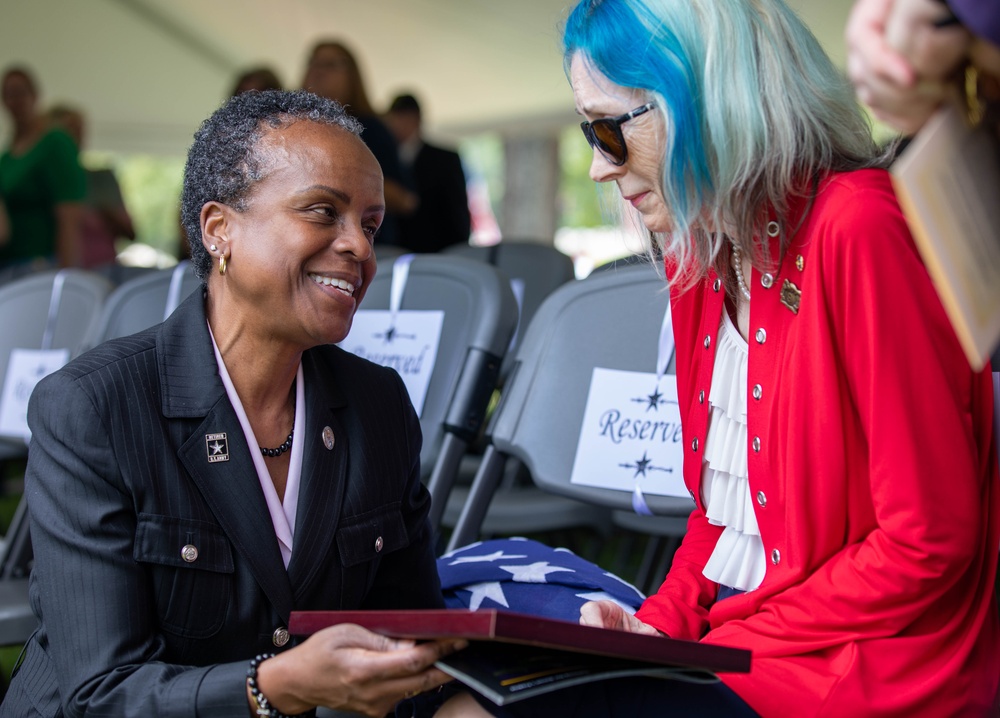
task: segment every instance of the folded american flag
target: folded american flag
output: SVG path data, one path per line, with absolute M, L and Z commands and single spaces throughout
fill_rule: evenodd
M 613 574 L 563 548 L 553 548 L 526 538 L 504 538 L 470 544 L 442 556 L 436 561 L 446 605 L 450 608 L 496 608 L 576 622 L 579 618 L 579 609 L 586 601 L 609 600 L 616 602 L 630 613 L 634 613 L 644 599 L 643 594 L 630 584 Z

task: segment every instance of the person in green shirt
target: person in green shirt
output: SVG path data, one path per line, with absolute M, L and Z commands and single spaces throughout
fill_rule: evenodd
M 77 266 L 79 251 L 79 224 L 86 191 L 86 179 L 73 141 L 63 129 L 51 126 L 37 110 L 37 86 L 26 68 L 14 67 L 5 71 L 0 82 L 0 98 L 12 121 L 13 137 L 0 156 L 0 196 L 6 208 L 10 225 L 10 238 L 0 249 L 0 270 L 57 266 Z

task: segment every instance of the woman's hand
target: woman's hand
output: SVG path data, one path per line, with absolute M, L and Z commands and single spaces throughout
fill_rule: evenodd
M 260 691 L 275 708 L 286 714 L 300 713 L 317 706 L 356 712 L 375 717 L 382 718 L 402 699 L 436 687 L 450 680 L 450 676 L 433 667 L 434 661 L 468 645 L 465 640 L 443 640 L 417 644 L 413 641 L 387 638 L 353 624 L 344 624 L 323 629 L 298 646 L 263 662 L 258 669 L 257 685 Z
M 945 80 L 954 73 L 968 53 L 972 36 L 960 25 L 954 24 L 939 28 L 934 24 L 948 17 L 947 7 L 936 0 L 857 0 L 847 23 L 848 71 L 860 100 L 870 107 L 876 116 L 904 134 L 913 134 L 924 124 L 947 95 L 948 85 Z
M 580 624 L 584 625 L 655 636 L 662 636 L 666 635 L 655 628 L 641 621 L 625 611 L 621 606 L 612 601 L 603 600 L 587 602 L 581 607 L 580 618 Z

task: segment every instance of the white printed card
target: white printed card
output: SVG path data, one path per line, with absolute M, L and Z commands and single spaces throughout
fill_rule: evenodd
M 421 414 L 436 360 L 445 313 L 441 310 L 400 310 L 394 313 L 388 310 L 360 310 L 355 313 L 352 328 L 348 336 L 340 345 L 344 349 L 378 364 L 396 369 L 403 380 L 417 415 Z
M 69 359 L 69 349 L 39 350 L 15 348 L 11 352 L 0 400 L 0 435 L 22 438 L 27 441 L 31 438 L 27 422 L 27 409 L 30 396 L 36 384 L 44 377 L 65 365 Z
M 594 368 L 577 450 L 571 476 L 571 483 L 602 488 L 633 492 L 637 484 L 642 493 L 668 496 L 689 497 L 682 475 L 683 444 L 675 376 L 666 374 L 657 380 L 657 374 Z

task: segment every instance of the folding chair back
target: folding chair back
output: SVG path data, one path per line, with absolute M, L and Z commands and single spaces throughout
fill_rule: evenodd
M 96 325 L 101 307 L 112 286 L 106 279 L 86 270 L 69 269 L 59 271 L 47 271 L 28 275 L 0 286 L 0 314 L 3 318 L 3 330 L 0 334 L 0 384 L 6 379 L 12 349 L 68 349 L 71 359 L 87 348 L 87 338 Z M 15 458 L 26 453 L 26 446 L 21 439 L 3 437 L 0 441 L 0 460 Z
M 629 492 L 578 485 L 570 482 L 594 367 L 651 373 L 656 370 L 659 334 L 668 300 L 666 285 L 651 266 L 641 265 L 599 274 L 559 288 L 545 300 L 525 334 L 501 402 L 488 429 L 490 442 L 448 546 L 449 551 L 476 539 L 508 455 L 523 461 L 536 485 L 545 491 L 615 509 L 633 509 Z M 646 502 L 655 514 L 686 516 L 693 506 L 689 499 L 646 494 Z
M 6 376 L 12 349 L 68 349 L 71 359 L 86 349 L 86 340 L 97 324 L 100 309 L 112 286 L 108 280 L 90 271 L 69 269 L 32 274 L 5 284 L 0 289 L 0 316 L 4 317 L 3 330 L 0 334 L 0 382 Z M 0 645 L 15 645 L 24 642 L 37 625 L 28 602 L 28 578 L 32 556 L 28 527 L 26 500 L 22 497 L 0 547 Z M 0 461 L 26 456 L 27 446 L 22 439 L 4 438 L 0 448 Z
M 517 349 L 525 331 L 541 304 L 549 294 L 562 285 L 575 280 L 575 273 L 572 260 L 553 246 L 529 242 L 504 241 L 495 245 L 484 247 L 462 244 L 450 246 L 443 251 L 449 255 L 465 257 L 490 264 L 498 268 L 509 280 L 519 299 L 520 318 L 518 328 L 501 368 L 501 379 L 505 380 L 511 369 Z
M 104 305 L 98 324 L 89 339 L 90 346 L 95 346 L 110 339 L 130 335 L 162 322 L 189 294 L 201 288 L 201 282 L 195 275 L 190 262 L 184 260 L 175 267 L 147 272 L 126 281 L 113 290 Z
M 422 472 L 433 499 L 431 523 L 437 529 L 445 503 L 458 471 L 458 464 L 467 446 L 480 432 L 491 396 L 496 387 L 500 365 L 517 322 L 516 300 L 506 279 L 493 266 L 460 257 L 427 254 L 411 256 L 408 275 L 399 310 L 443 310 L 444 317 L 439 345 L 420 419 L 423 435 Z M 368 290 L 360 311 L 390 308 L 393 264 L 382 265 Z

